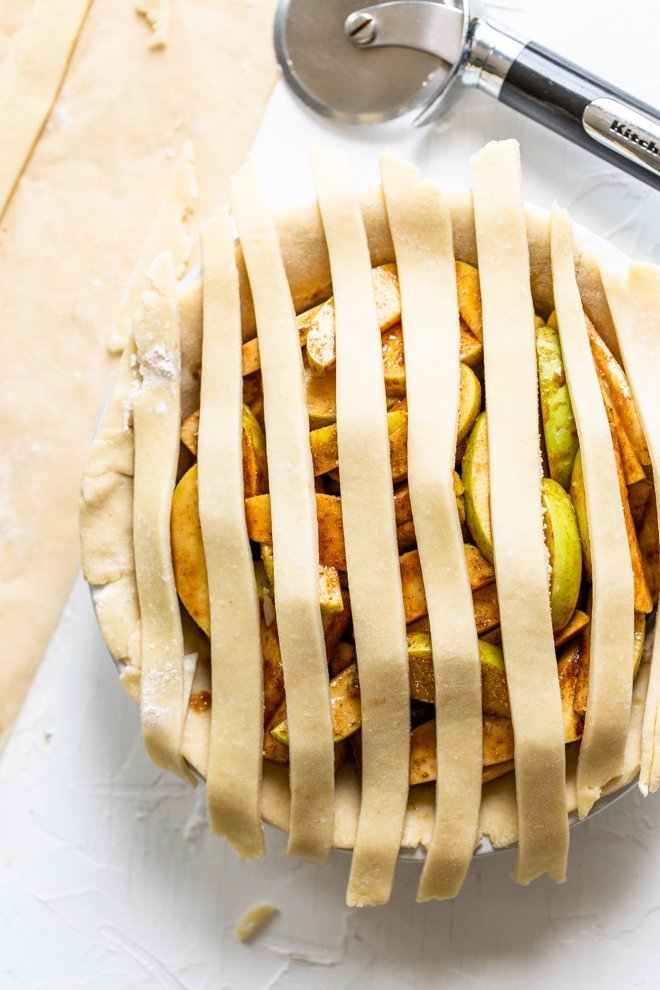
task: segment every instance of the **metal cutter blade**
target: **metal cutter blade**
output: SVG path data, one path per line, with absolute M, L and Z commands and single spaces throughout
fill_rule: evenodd
M 427 26 L 420 3 L 406 3 L 405 25 L 400 21 L 401 5 L 389 4 L 388 0 L 365 7 L 356 0 L 281 0 L 275 19 L 275 45 L 277 57 L 287 81 L 295 93 L 307 106 L 329 119 L 354 123 L 377 123 L 392 120 L 429 105 L 443 89 L 461 56 L 464 33 L 462 1 L 453 0 L 437 5 L 447 8 L 443 37 L 434 38 L 434 55 L 419 48 Z M 370 28 L 373 22 L 381 33 L 374 36 Z M 403 44 L 391 39 L 408 38 Z M 397 6 L 398 12 L 387 9 Z

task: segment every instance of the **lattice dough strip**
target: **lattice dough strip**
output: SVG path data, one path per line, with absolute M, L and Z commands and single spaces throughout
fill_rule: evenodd
M 362 798 L 347 899 L 350 905 L 385 903 L 389 898 L 400 845 L 408 792 L 410 732 L 408 655 L 395 522 L 380 333 L 376 311 L 369 251 L 364 224 L 345 157 L 339 153 L 317 150 L 313 160 L 316 189 L 330 260 L 336 319 L 338 464 L 341 478 L 343 526 L 361 694 L 362 718 Z
M 259 603 L 245 515 L 242 458 L 242 420 L 243 394 L 240 298 L 233 235 L 227 212 L 210 219 L 201 229 L 203 268 L 203 343 L 198 458 L 199 512 L 209 586 L 212 681 L 211 727 L 207 777 L 207 794 L 211 826 L 217 834 L 224 835 L 243 858 L 252 859 L 266 854 L 260 810 L 263 738 L 263 682 Z
M 170 542 L 170 511 L 179 455 L 181 354 L 179 319 L 176 303 L 174 269 L 171 254 L 165 253 L 157 258 L 149 272 L 150 288 L 143 293 L 141 307 L 133 326 L 139 370 L 139 388 L 133 400 L 133 419 L 135 443 L 133 523 L 136 580 L 141 621 L 140 708 L 145 746 L 154 762 L 191 782 L 195 781 L 180 753 L 185 708 L 184 687 L 184 648 L 180 612 L 172 565 Z
M 633 575 L 611 433 L 591 352 L 575 270 L 572 226 L 568 215 L 554 204 L 551 214 L 551 258 L 556 311 L 565 372 L 579 437 L 590 539 L 593 598 L 590 638 L 589 698 L 577 772 L 577 799 L 580 818 L 587 814 L 609 780 L 621 773 L 630 717 L 633 677 L 633 642 L 634 596 Z
M 261 359 L 273 542 L 275 582 L 274 593 L 286 694 L 290 764 L 291 810 L 288 852 L 319 862 L 328 856 L 332 845 L 334 814 L 334 757 L 328 673 L 318 591 L 318 528 L 302 358 L 295 312 L 285 271 L 277 232 L 254 167 L 248 162 L 231 183 L 231 203 L 243 251 L 254 304 Z
M 483 312 L 485 377 L 490 467 L 490 503 L 494 556 L 504 652 L 514 732 L 519 834 L 518 860 L 514 879 L 525 884 L 545 872 L 560 882 L 565 876 L 568 844 L 564 736 L 549 599 L 548 559 L 543 530 L 534 313 L 530 284 L 529 253 L 522 192 L 519 149 L 516 141 L 490 142 L 471 159 L 474 208 Z
M 660 366 L 660 268 L 649 264 L 636 264 L 631 266 L 626 279 L 612 269 L 601 265 L 601 273 L 628 379 L 642 423 L 650 454 L 655 487 L 656 509 L 660 519 L 660 403 L 658 399 L 658 377 Z M 660 636 L 656 630 L 642 732 L 641 764 L 639 786 L 644 795 L 657 790 L 660 785 Z
M 408 484 L 432 637 L 436 703 L 437 776 L 435 823 L 418 893 L 418 900 L 456 896 L 472 859 L 477 838 L 482 781 L 482 717 L 480 664 L 472 598 L 453 484 L 459 399 L 460 336 L 451 217 L 438 188 L 421 180 L 417 169 L 388 155 L 380 160 L 383 189 L 394 246 L 401 294 L 408 412 Z

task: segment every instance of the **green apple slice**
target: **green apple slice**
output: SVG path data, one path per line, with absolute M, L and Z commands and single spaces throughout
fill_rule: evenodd
M 460 397 L 457 432 L 457 446 L 465 439 L 476 420 L 481 407 L 482 395 L 482 389 L 480 381 L 472 369 L 462 362 L 460 368 Z
M 542 422 L 549 467 L 551 478 L 567 490 L 570 484 L 572 467 L 578 447 L 577 431 L 564 371 L 558 331 L 552 327 L 542 326 L 536 330 L 536 347 L 538 367 Z
M 553 629 L 558 630 L 567 625 L 575 610 L 580 590 L 582 574 L 582 552 L 577 520 L 571 499 L 562 486 L 552 479 L 544 478 L 542 484 L 542 502 L 544 510 L 545 538 L 550 560 L 550 599 Z
M 485 715 L 499 717 L 510 718 L 511 714 L 503 653 L 500 647 L 482 640 L 479 640 L 479 650 L 481 665 L 482 691 L 482 707 Z
M 570 495 L 576 515 L 582 549 L 583 567 L 587 576 L 591 581 L 591 567 L 590 544 L 583 473 L 581 462 L 581 454 L 578 449 L 573 465 L 570 488 Z
M 309 367 L 305 367 L 305 384 L 307 404 L 311 430 L 330 425 L 336 421 L 336 377 L 334 373 L 330 373 L 321 377 L 314 375 Z
M 487 426 L 487 417 L 485 411 L 478 416 L 470 434 L 462 464 L 462 480 L 464 487 L 464 496 L 466 521 L 472 537 L 481 553 L 489 562 L 493 563 L 493 552 L 490 516 L 489 469 Z

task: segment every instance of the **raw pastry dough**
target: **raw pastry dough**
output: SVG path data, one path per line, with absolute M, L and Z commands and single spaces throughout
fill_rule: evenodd
M 341 479 L 343 527 L 360 685 L 362 717 L 362 798 L 347 897 L 349 905 L 380 904 L 389 899 L 402 833 L 408 791 L 410 731 L 408 657 L 393 498 L 380 334 L 377 318 L 367 240 L 346 160 L 342 154 L 317 150 L 313 160 L 316 189 L 330 260 L 336 324 L 338 462 Z
M 246 262 L 255 309 L 261 359 L 272 526 L 275 582 L 274 593 L 286 693 L 290 759 L 291 813 L 288 852 L 315 861 L 323 861 L 331 850 L 334 812 L 334 756 L 327 665 L 318 591 L 318 529 L 303 368 L 298 329 L 276 232 L 261 186 L 251 164 L 246 164 L 231 183 L 231 203 Z
M 176 304 L 173 259 L 167 252 L 157 258 L 149 273 L 151 287 L 143 294 L 142 305 L 133 326 L 139 369 L 139 388 L 132 402 L 135 449 L 133 536 L 138 598 L 141 618 L 140 701 L 143 736 L 148 753 L 158 765 L 193 783 L 195 779 L 186 767 L 180 751 L 185 710 L 184 669 L 184 647 L 180 613 L 172 566 L 170 544 L 170 512 L 179 452 L 180 408 L 180 329 Z
M 566 808 L 564 734 L 548 590 L 548 558 L 544 540 L 540 481 L 541 471 L 538 426 L 538 393 L 533 305 L 529 279 L 529 258 L 522 193 L 518 144 L 514 140 L 489 144 L 471 159 L 475 219 L 483 312 L 486 397 L 490 467 L 490 504 L 494 557 L 505 662 L 515 740 L 519 846 L 515 880 L 523 884 L 546 872 L 557 881 L 564 880 L 569 839 Z
M 590 637 L 589 697 L 577 771 L 577 804 L 580 818 L 587 814 L 609 780 L 621 773 L 629 724 L 633 676 L 633 641 L 634 597 L 633 574 L 610 429 L 591 352 L 579 291 L 575 278 L 572 228 L 568 215 L 554 205 L 551 216 L 551 256 L 556 311 L 564 365 L 580 446 L 591 549 L 593 599 Z
M 631 266 L 626 279 L 613 269 L 602 266 L 601 273 L 628 379 L 643 426 L 656 486 L 655 491 L 657 511 L 660 519 L 660 405 L 658 401 L 658 370 L 660 366 L 660 269 L 653 265 L 636 264 Z M 644 795 L 657 790 L 660 785 L 660 636 L 656 631 L 643 727 L 639 788 Z
M 196 167 L 193 142 L 185 141 L 174 164 L 171 178 L 166 188 L 145 240 L 140 250 L 138 259 L 124 289 L 117 324 L 108 340 L 108 348 L 111 353 L 123 351 L 129 337 L 131 321 L 144 279 L 150 264 L 162 251 L 169 250 L 173 254 L 176 278 L 181 278 L 185 271 L 191 254 L 193 241 L 185 229 L 184 222 L 194 210 L 197 199 Z
M 19 49 L 15 54 L 6 79 L 0 91 L 0 132 L 3 136 L 2 153 L 0 157 L 0 217 L 2 217 L 10 197 L 52 107 L 65 74 L 68 62 L 92 0 L 68 0 L 58 3 L 53 0 L 37 0 L 19 39 Z
M 259 806 L 263 740 L 263 678 L 260 633 L 260 612 L 250 545 L 245 520 L 242 461 L 242 348 L 238 278 L 235 266 L 233 234 L 227 213 L 209 220 L 201 229 L 203 264 L 203 355 L 198 453 L 199 512 L 208 579 L 211 624 L 212 702 L 207 788 L 210 822 L 215 832 L 226 837 L 243 858 L 250 859 L 266 854 Z
M 170 38 L 164 58 L 147 49 L 144 26 L 135 15 L 131 0 L 99 0 L 91 5 L 57 100 L 3 216 L 0 232 L 0 295 L 3 301 L 3 331 L 0 335 L 0 435 L 7 455 L 0 465 L 0 552 L 5 573 L 0 607 L 0 638 L 13 646 L 0 659 L 0 749 L 7 736 L 58 619 L 80 561 L 78 522 L 80 480 L 102 401 L 117 368 L 106 352 L 106 339 L 116 324 L 121 295 L 172 170 L 171 151 L 191 137 L 204 185 L 199 205 L 206 216 L 226 197 L 226 182 L 249 148 L 277 73 L 271 38 L 275 0 L 232 0 L 232 4 L 179 0 L 172 5 Z M 37 52 L 37 61 L 44 73 L 56 53 L 54 42 L 82 5 L 77 0 L 10 3 L 12 22 L 48 8 L 47 47 Z M 4 63 L 3 82 L 12 79 L 11 64 L 19 65 L 25 32 L 7 33 L 7 4 L 1 4 L 0 23 Z M 3 162 L 7 162 L 29 114 L 29 105 L 22 100 L 14 141 L 4 141 Z
M 421 181 L 417 170 L 388 156 L 380 160 L 383 189 L 394 246 L 401 292 L 408 414 L 408 483 L 432 637 L 436 698 L 437 766 L 435 823 L 418 893 L 418 900 L 456 896 L 461 886 L 476 846 L 482 783 L 482 728 L 481 671 L 471 592 L 453 484 L 459 392 L 460 330 L 450 214 L 437 188 Z

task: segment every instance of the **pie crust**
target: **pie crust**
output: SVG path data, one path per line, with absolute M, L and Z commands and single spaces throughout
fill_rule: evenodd
M 313 156 L 318 202 L 271 218 L 252 164 L 248 163 L 231 184 L 231 205 L 240 240 L 231 251 L 228 215 L 214 217 L 202 230 L 203 272 L 175 288 L 171 257 L 157 259 L 83 478 L 81 521 L 83 561 L 103 635 L 122 668 L 122 684 L 141 705 L 145 741 L 156 762 L 187 777 L 189 766 L 207 779 L 211 823 L 245 858 L 264 854 L 260 817 L 289 833 L 289 852 L 317 861 L 333 847 L 354 849 L 348 903 L 379 904 L 388 900 L 399 848 L 428 848 L 419 898 L 455 896 L 482 835 L 496 848 L 519 841 L 516 881 L 526 883 L 543 873 L 564 879 L 570 812 L 587 813 L 596 799 L 631 782 L 642 767 L 641 789 L 654 790 L 660 779 L 657 733 L 660 657 L 633 672 L 633 577 L 609 423 L 590 352 L 585 313 L 614 355 L 623 359 L 645 432 L 653 470 L 660 470 L 660 426 L 652 370 L 660 354 L 660 276 L 653 266 L 628 266 L 580 244 L 566 215 L 523 207 L 518 144 L 510 141 L 489 144 L 472 159 L 473 192 L 438 190 L 390 155 L 380 162 L 383 185 L 358 198 L 342 156 L 320 150 Z M 592 647 L 584 741 L 565 746 L 548 591 L 549 567 L 541 505 L 534 311 L 548 316 L 555 307 L 582 453 L 593 578 Z M 480 267 L 494 561 L 518 772 L 481 784 L 481 686 L 473 608 L 452 480 L 457 421 L 459 322 L 454 277 L 455 260 Z M 354 764 L 334 768 L 326 660 L 318 598 L 318 534 L 300 339 L 295 317 L 333 294 L 336 330 L 337 424 L 345 546 L 362 701 L 362 787 Z M 398 265 L 405 339 L 409 490 L 435 656 L 438 784 L 408 785 L 410 738 L 409 671 L 386 422 L 380 341 L 370 269 L 394 262 Z M 263 385 L 277 616 L 286 694 L 290 766 L 262 759 L 263 698 L 256 590 L 244 513 L 241 461 L 242 343 L 258 330 Z M 179 466 L 178 428 L 199 406 L 199 515 L 210 588 L 210 643 L 176 601 L 170 546 L 168 507 Z

